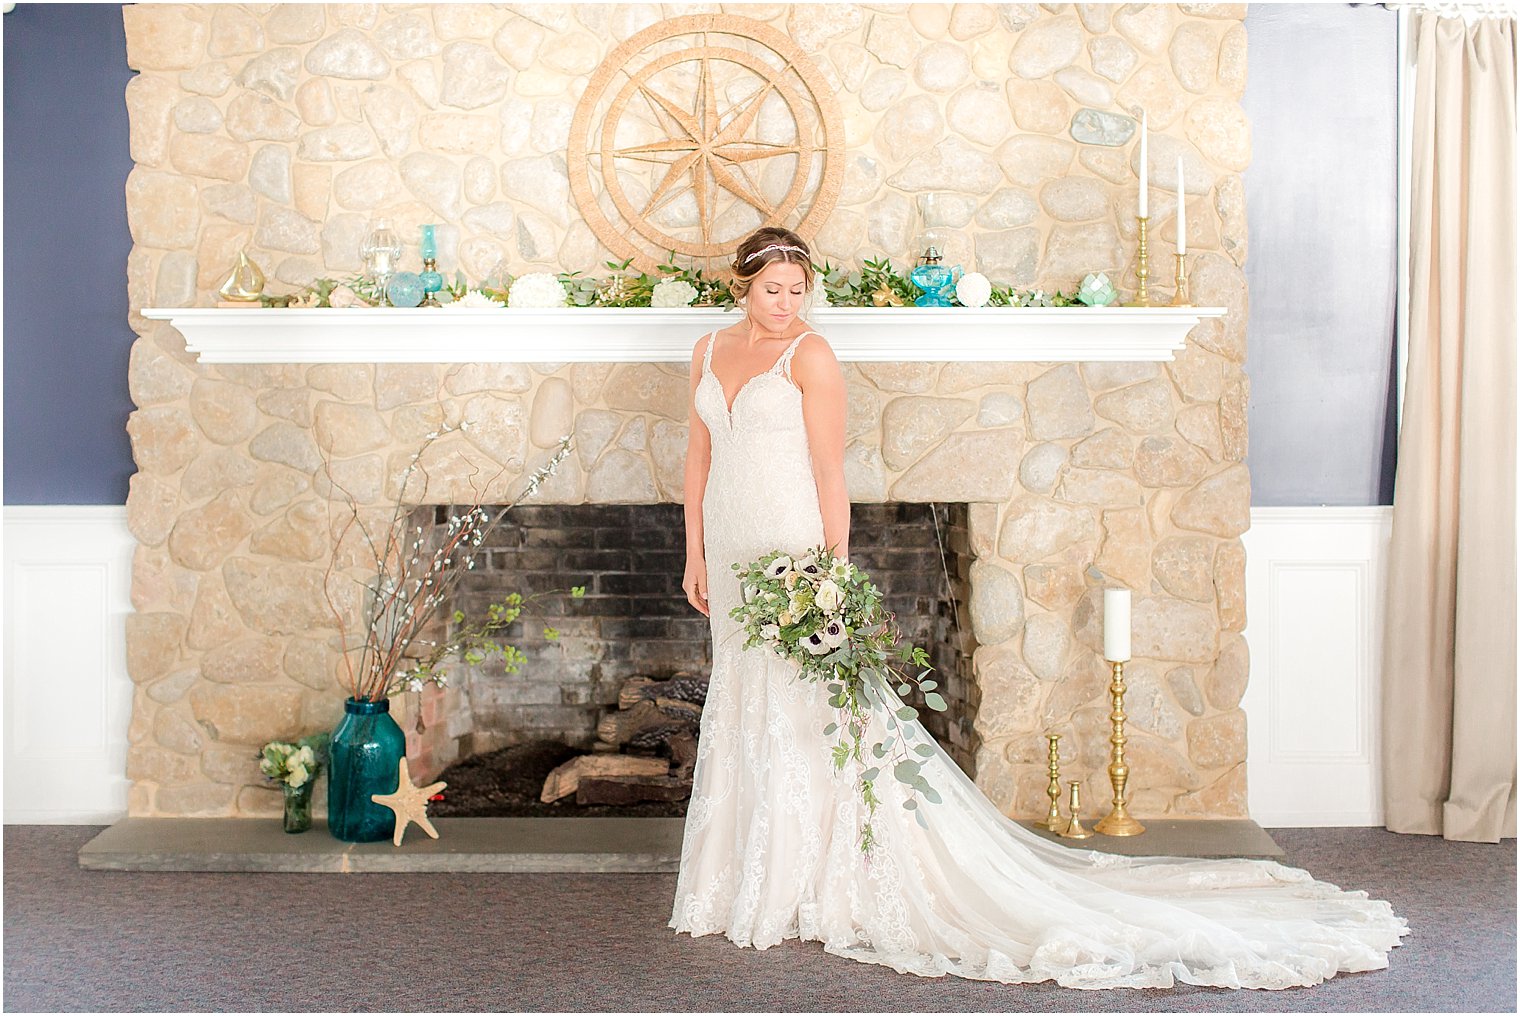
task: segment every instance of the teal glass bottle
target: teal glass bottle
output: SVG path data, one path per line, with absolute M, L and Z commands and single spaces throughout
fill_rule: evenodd
M 328 790 L 328 823 L 331 834 L 337 839 L 349 842 L 365 842 L 389 839 L 393 835 L 395 815 L 392 810 L 371 800 L 372 794 L 392 794 L 398 789 L 400 759 L 405 755 L 405 734 L 389 714 L 390 700 L 367 701 L 348 698 L 345 702 L 345 715 L 331 737 Z

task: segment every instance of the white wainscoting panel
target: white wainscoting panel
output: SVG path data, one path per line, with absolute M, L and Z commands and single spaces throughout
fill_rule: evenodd
M 125 619 L 130 610 L 130 568 L 135 543 L 127 527 L 124 506 L 7 506 L 4 510 L 4 823 L 109 823 L 125 815 L 127 804 L 126 751 L 133 688 L 125 665 Z
M 1379 683 L 1385 593 L 1383 579 L 1392 515 L 1389 508 L 1253 508 L 1251 530 L 1243 537 L 1246 553 L 1247 640 L 1250 656 L 1250 677 L 1242 705 L 1247 714 L 1249 808 L 1252 818 L 1266 827 L 1382 825 L 1379 744 Z

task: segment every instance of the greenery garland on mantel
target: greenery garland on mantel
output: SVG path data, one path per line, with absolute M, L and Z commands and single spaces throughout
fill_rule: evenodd
M 611 275 L 591 276 L 578 272 L 539 275 L 546 282 L 555 277 L 566 291 L 566 307 L 635 308 L 655 306 L 657 287 L 666 301 L 658 306 L 683 306 L 728 309 L 735 303 L 726 278 L 708 276 L 699 268 L 668 263 L 658 266 L 658 275 L 630 271 L 631 259 L 623 262 L 605 262 Z M 858 271 L 826 263 L 813 266 L 830 307 L 871 307 L 912 306 L 921 291 L 911 282 L 908 271 L 898 271 L 888 258 L 864 259 Z M 280 296 L 260 295 L 263 307 L 386 307 L 376 284 L 360 275 L 344 281 L 321 277 L 299 292 Z M 1033 307 L 1102 306 L 1115 302 L 1117 294 L 1104 275 L 1088 275 L 1077 293 L 1024 290 L 988 283 L 987 307 Z M 477 306 L 506 305 L 514 278 L 503 273 L 471 287 L 461 272 L 434 297 L 442 303 L 467 302 Z M 955 307 L 964 305 L 953 297 Z

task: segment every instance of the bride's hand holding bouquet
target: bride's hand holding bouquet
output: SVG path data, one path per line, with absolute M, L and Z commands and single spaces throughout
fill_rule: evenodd
M 869 851 L 873 842 L 871 820 L 878 802 L 873 786 L 885 767 L 911 792 L 902 804 L 925 826 L 917 798 L 939 804 L 940 796 L 920 773 L 922 762 L 937 750 L 925 730 L 914 722 L 918 711 L 901 700 L 917 687 L 929 709 L 946 710 L 924 649 L 903 642 L 893 614 L 885 610 L 882 595 L 861 569 L 817 546 L 797 556 L 775 550 L 748 564 L 733 564 L 743 591 L 743 602 L 729 613 L 744 625 L 747 648 L 764 647 L 798 664 L 802 679 L 824 682 L 840 718 L 824 727 L 824 735 L 839 734 L 832 756 L 840 771 L 852 760 L 859 764 L 860 792 L 869 812 L 860 838 L 862 851 Z M 885 718 L 885 738 L 866 746 L 864 733 L 873 713 Z

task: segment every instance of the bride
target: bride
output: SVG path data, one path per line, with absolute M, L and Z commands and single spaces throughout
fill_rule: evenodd
M 807 245 L 790 230 L 763 227 L 745 239 L 736 253 L 732 290 L 746 317 L 697 341 L 691 362 L 691 413 L 685 478 L 687 549 L 684 589 L 695 608 L 711 619 L 713 658 L 670 927 L 697 936 L 722 933 L 738 945 L 765 949 L 789 937 L 820 941 L 829 953 L 930 977 L 946 974 L 1013 983 L 1052 980 L 1069 987 L 1170 987 L 1176 982 L 1223 987 L 1283 988 L 1316 984 L 1339 973 L 1383 968 L 1408 925 L 1384 902 L 1316 880 L 1306 872 L 1269 861 L 1129 858 L 1051 843 L 1004 816 L 941 749 L 920 770 L 944 800 L 925 808 L 926 829 L 902 808 L 904 788 L 894 780 L 878 780 L 873 850 L 863 856 L 857 838 L 864 817 L 853 768 L 836 771 L 824 727 L 836 717 L 823 684 L 797 679 L 795 664 L 762 648 L 743 650 L 742 626 L 728 615 L 741 598 L 732 563 L 747 563 L 772 550 L 795 551 L 823 544 L 841 558 L 848 555 L 849 507 L 843 472 L 847 391 L 829 344 L 799 316 L 815 280 Z M 866 731 L 866 744 L 884 737 L 879 716 Z

